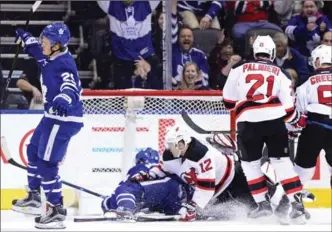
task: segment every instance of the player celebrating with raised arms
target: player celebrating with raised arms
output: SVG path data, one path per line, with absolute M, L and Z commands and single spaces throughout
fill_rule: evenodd
M 292 205 L 292 209 L 290 213 L 290 217 L 294 223 L 305 223 L 305 211 L 302 200 L 302 184 L 297 174 L 289 157 L 288 140 L 288 132 L 286 128 L 285 121 L 295 127 L 302 128 L 306 126 L 305 116 L 295 110 L 291 82 L 284 70 L 278 67 L 272 63 L 275 58 L 276 50 L 275 45 L 270 36 L 258 36 L 254 42 L 253 46 L 253 50 L 255 61 L 251 61 L 240 64 L 232 69 L 228 77 L 223 90 L 223 94 L 225 105 L 229 110 L 235 107 L 238 132 L 237 139 L 240 151 L 241 164 L 247 179 L 250 190 L 254 198 L 258 205 L 256 209 L 249 213 L 248 217 L 254 217 L 267 216 L 273 213 L 270 202 L 266 199 L 267 189 L 266 179 L 261 169 L 260 161 L 262 157 L 262 150 L 265 142 L 269 152 L 270 162 L 276 173 L 278 179 L 281 183 Z
M 331 177 L 331 188 L 332 186 L 332 107 L 332 46 L 321 45 L 313 50 L 312 55 L 313 66 L 316 71 L 307 81 L 297 88 L 296 95 L 296 108 L 300 111 L 306 113 L 308 117 L 308 125 L 303 129 L 299 139 L 295 161 L 295 169 L 299 175 L 303 183 L 311 180 L 314 174 L 317 158 L 321 150 L 324 149 L 326 156 L 326 160 L 329 166 Z
M 63 208 L 62 189 L 62 184 L 61 179 L 58 173 L 59 165 L 63 160 L 69 143 L 71 138 L 79 132 L 83 125 L 83 107 L 80 99 L 82 90 L 75 62 L 67 47 L 71 36 L 68 27 L 62 23 L 54 23 L 45 27 L 41 34 L 41 42 L 28 33 L 21 29 L 16 30 L 17 37 L 23 41 L 24 51 L 37 60 L 41 70 L 41 74 L 40 78 L 44 104 L 44 115 L 42 119 L 35 130 L 27 149 L 28 167 L 27 166 L 28 186 L 28 195 L 25 199 L 13 200 L 12 205 L 13 210 L 24 213 L 33 214 L 41 214 L 42 210 L 41 208 L 40 187 L 42 187 L 46 195 L 47 205 L 47 209 L 46 213 L 35 218 L 36 228 L 43 229 L 50 229 L 54 228 L 61 229 L 65 228 L 64 222 L 66 215 L 66 209 Z

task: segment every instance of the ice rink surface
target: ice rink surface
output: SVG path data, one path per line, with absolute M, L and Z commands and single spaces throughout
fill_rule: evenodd
M 332 216 L 331 213 L 332 209 L 308 209 L 311 214 L 311 218 L 306 225 L 280 225 L 276 223 L 274 217 L 266 218 L 263 221 L 243 219 L 234 221 L 207 221 L 185 222 L 145 222 L 129 223 L 113 222 L 109 221 L 105 222 L 73 222 L 73 216 L 68 216 L 65 225 L 66 223 L 67 229 L 59 231 L 293 231 L 332 231 L 331 220 Z M 34 228 L 34 218 L 7 210 L 3 210 L 1 213 L 1 231 L 42 231 Z

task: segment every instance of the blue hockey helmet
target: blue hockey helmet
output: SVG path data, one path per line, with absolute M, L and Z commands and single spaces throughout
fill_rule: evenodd
M 147 148 L 140 151 L 136 154 L 135 160 L 136 164 L 143 161 L 145 163 L 158 163 L 159 161 L 159 155 L 158 151 L 155 150 L 151 148 Z
M 66 24 L 62 23 L 57 23 L 57 22 L 49 25 L 44 28 L 41 34 L 41 38 L 44 37 L 46 37 L 51 42 L 51 46 L 53 46 L 58 43 L 62 46 L 60 47 L 67 47 L 68 44 L 71 37 L 71 33 Z

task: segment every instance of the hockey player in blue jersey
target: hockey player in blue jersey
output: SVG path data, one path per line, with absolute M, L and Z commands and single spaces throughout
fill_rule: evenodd
M 136 221 L 135 213 L 139 212 L 142 209 L 147 209 L 150 211 L 156 211 L 169 215 L 177 214 L 181 207 L 182 201 L 187 201 L 191 194 L 191 187 L 183 182 L 182 180 L 175 175 L 170 176 L 157 180 L 147 180 L 149 171 L 152 168 L 157 166 L 159 161 L 159 156 L 158 152 L 150 148 L 140 151 L 136 156 L 136 165 L 128 171 L 127 179 L 121 182 L 112 195 L 106 198 L 102 202 L 102 209 L 108 217 L 116 218 L 119 220 L 132 221 Z
M 25 199 L 13 200 L 12 205 L 12 209 L 19 212 L 39 215 L 42 211 L 41 207 L 40 188 L 42 187 L 46 196 L 47 204 L 47 209 L 46 213 L 35 218 L 36 228 L 43 229 L 49 229 L 54 228 L 61 229 L 65 228 L 64 222 L 66 215 L 66 209 L 63 208 L 62 191 L 62 182 L 58 173 L 59 165 L 63 160 L 69 143 L 71 138 L 79 132 L 83 125 L 83 107 L 80 99 L 82 90 L 75 62 L 67 47 L 69 41 L 71 36 L 68 27 L 62 23 L 54 23 L 45 27 L 41 34 L 41 41 L 33 37 L 30 33 L 20 29 L 16 30 L 17 38 L 21 39 L 24 47 L 24 51 L 34 58 L 40 66 L 41 71 L 40 82 L 41 80 L 44 108 L 44 115 L 34 132 L 27 150 L 28 165 L 27 169 L 28 183 L 28 195 Z

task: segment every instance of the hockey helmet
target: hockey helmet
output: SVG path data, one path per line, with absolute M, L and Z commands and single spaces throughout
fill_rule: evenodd
M 312 64 L 315 69 L 319 69 L 322 64 L 332 64 L 332 50 L 331 46 L 324 45 L 320 45 L 314 49 L 311 54 Z M 319 67 L 317 67 L 315 63 L 316 63 L 317 59 L 319 59 Z
M 159 161 L 159 155 L 158 151 L 157 151 L 153 149 L 148 147 L 148 148 L 143 149 L 136 154 L 135 159 L 136 164 L 140 162 L 149 163 L 149 164 L 158 163 Z
M 268 55 L 270 60 L 272 61 L 275 59 L 276 53 L 276 47 L 274 42 L 272 38 L 268 35 L 266 36 L 257 36 L 253 44 L 253 53 L 256 60 L 257 58 L 256 54 L 266 54 Z
M 185 146 L 191 142 L 191 137 L 189 136 L 187 131 L 183 128 L 179 126 L 175 126 L 170 128 L 166 131 L 165 139 L 165 143 L 166 149 L 170 147 L 169 146 L 170 144 L 174 144 L 177 147 L 179 143 L 179 142 L 183 142 Z
M 45 37 L 49 40 L 50 40 L 52 48 L 55 44 L 59 43 L 61 46 L 62 47 L 67 47 L 68 44 L 71 37 L 71 34 L 69 29 L 66 24 L 62 23 L 52 23 L 44 28 L 41 34 L 41 38 L 44 37 Z

